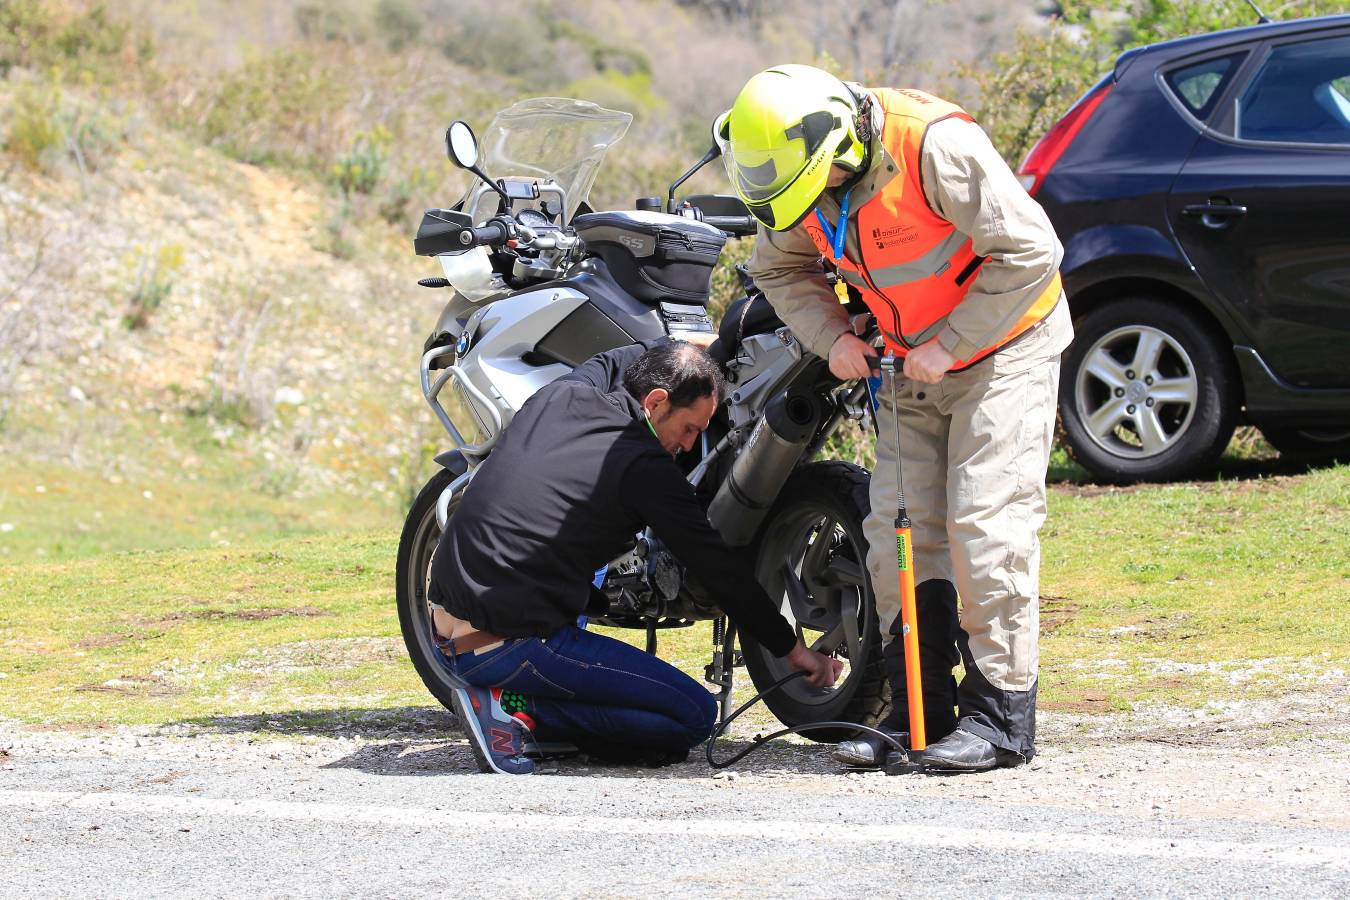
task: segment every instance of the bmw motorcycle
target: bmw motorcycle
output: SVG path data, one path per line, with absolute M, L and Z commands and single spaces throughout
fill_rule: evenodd
M 644 340 L 715 332 L 707 307 L 711 273 L 727 240 L 754 234 L 754 221 L 738 198 L 713 194 L 675 198 L 680 185 L 720 154 L 716 145 L 660 198 L 640 198 L 633 210 L 593 211 L 585 201 L 607 151 L 626 131 L 633 117 L 586 102 L 551 98 L 522 101 L 498 113 L 480 143 L 466 123 L 454 122 L 445 136 L 450 159 L 477 178 L 452 209 L 427 209 L 414 240 L 416 253 L 437 258 L 444 274 L 418 283 L 451 292 L 420 358 L 420 388 L 452 444 L 436 458 L 439 469 L 415 498 L 402 532 L 397 563 L 397 601 L 402 633 L 414 666 L 431 694 L 449 708 L 451 687 L 440 664 L 426 588 L 437 541 L 478 469 L 518 409 L 533 393 L 597 353 Z M 829 438 L 845 419 L 871 419 L 872 399 L 866 382 L 842 383 L 786 329 L 741 268 L 745 296 L 727 309 L 710 350 L 725 370 L 728 393 L 699 445 L 681 461 L 715 528 L 752 560 L 757 577 L 807 645 L 845 662 L 844 675 L 828 690 L 795 679 L 765 700 L 773 713 L 788 726 L 831 720 L 871 723 L 884 713 L 888 699 L 862 525 L 869 508 L 867 471 L 844 461 L 818 459 Z M 788 673 L 787 665 L 733 627 L 707 591 L 649 531 L 596 576 L 609 607 L 590 624 L 644 630 L 648 652 L 656 653 L 658 632 L 711 620 L 710 660 L 704 678 L 719 690 L 724 717 L 730 706 L 736 668 L 744 667 L 759 691 Z M 811 737 L 835 742 L 851 734 L 822 730 Z

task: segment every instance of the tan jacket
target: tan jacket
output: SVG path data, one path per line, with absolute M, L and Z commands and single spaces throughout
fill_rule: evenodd
M 921 176 L 929 208 L 972 239 L 974 253 L 987 258 L 965 298 L 950 315 L 948 326 L 938 334 L 938 342 L 957 359 L 967 358 L 1003 338 L 1052 281 L 1064 252 L 1042 207 L 1028 195 L 978 124 L 949 118 L 930 126 L 921 148 Z M 802 226 L 780 233 L 761 227 L 748 270 L 775 310 L 810 351 L 825 359 L 834 341 L 849 328 L 847 314 L 826 281 L 820 254 Z M 858 210 L 892 178 L 899 176 L 899 166 L 880 141 L 880 105 L 874 101 L 874 136 L 871 145 L 873 164 L 852 192 L 851 207 Z M 837 192 L 827 189 L 817 207 L 833 225 L 840 212 Z M 859 257 L 856 217 L 850 216 L 844 254 L 855 262 Z

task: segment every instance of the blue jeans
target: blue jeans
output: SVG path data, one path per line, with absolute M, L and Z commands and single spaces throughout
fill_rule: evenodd
M 568 742 L 607 758 L 622 759 L 649 751 L 685 752 L 707 738 L 717 718 L 718 702 L 701 684 L 671 665 L 626 643 L 568 624 L 547 638 L 512 639 L 487 652 L 441 656 L 442 662 L 459 677 L 475 686 L 503 688 L 526 695 L 539 739 Z

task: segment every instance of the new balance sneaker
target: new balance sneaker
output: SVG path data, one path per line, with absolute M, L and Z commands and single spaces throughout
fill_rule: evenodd
M 455 712 L 465 732 L 481 773 L 530 774 L 535 770 L 535 762 L 524 755 L 524 744 L 528 736 L 531 723 L 527 714 L 522 711 L 511 714 L 502 705 L 502 689 L 468 686 L 454 690 L 452 697 Z

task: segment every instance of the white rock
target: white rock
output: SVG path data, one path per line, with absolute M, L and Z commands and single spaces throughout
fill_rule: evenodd
M 84 403 L 88 401 L 88 396 L 77 386 L 73 385 L 69 388 L 68 395 L 73 401 Z
M 297 406 L 303 403 L 305 398 L 303 392 L 297 388 L 291 387 L 280 387 L 276 389 L 274 396 L 274 403 L 278 405 L 290 405 Z

